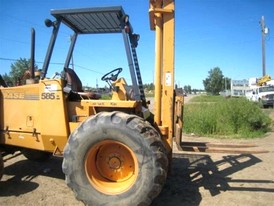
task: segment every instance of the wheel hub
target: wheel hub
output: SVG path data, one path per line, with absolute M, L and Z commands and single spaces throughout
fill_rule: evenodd
M 138 173 L 138 164 L 137 159 L 135 155 L 131 149 L 124 144 L 117 141 L 105 140 L 91 147 L 86 156 L 85 165 L 85 170 L 91 184 L 97 188 L 101 192 L 109 194 L 118 194 L 123 192 L 128 189 L 133 185 L 136 180 Z
M 112 157 L 111 156 L 108 163 L 110 168 L 116 170 L 121 168 L 122 164 L 122 163 L 119 157 L 115 156 Z

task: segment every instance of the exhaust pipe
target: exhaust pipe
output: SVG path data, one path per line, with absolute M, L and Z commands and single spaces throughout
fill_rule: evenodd
M 30 73 L 31 79 L 34 79 L 35 75 L 35 30 L 33 27 L 31 30 L 31 50 L 30 65 L 31 63 Z
M 30 68 L 29 70 L 30 74 L 30 78 L 27 78 L 26 80 L 26 84 L 34 84 L 35 82 L 35 78 L 34 80 L 35 76 L 35 31 L 33 27 L 31 30 L 31 47 L 30 64 Z

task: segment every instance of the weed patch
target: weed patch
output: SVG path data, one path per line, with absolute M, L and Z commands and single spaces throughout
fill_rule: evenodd
M 195 133 L 196 135 L 217 136 L 225 137 L 242 138 L 251 138 L 263 136 L 266 132 L 270 130 L 271 120 L 260 108 L 258 105 L 243 98 L 232 98 L 226 99 L 221 97 L 215 98 L 214 102 L 210 96 L 210 100 L 208 101 L 201 102 L 197 104 L 189 104 L 185 105 L 184 112 L 184 132 L 189 133 Z M 210 102 L 212 103 L 205 103 Z

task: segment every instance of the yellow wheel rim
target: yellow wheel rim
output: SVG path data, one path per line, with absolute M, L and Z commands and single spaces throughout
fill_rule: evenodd
M 95 145 L 90 148 L 86 155 L 85 162 L 85 170 L 90 183 L 99 191 L 106 194 L 114 195 L 122 193 L 126 191 L 131 188 L 134 184 L 137 178 L 138 174 L 138 164 L 136 156 L 132 150 L 127 146 L 121 142 L 110 140 L 105 140 Z

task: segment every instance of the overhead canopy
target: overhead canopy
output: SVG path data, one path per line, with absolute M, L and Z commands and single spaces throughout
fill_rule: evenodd
M 74 9 L 52 10 L 51 13 L 56 19 L 61 19 L 61 21 L 77 33 L 80 34 L 84 34 L 107 33 L 118 33 L 122 32 L 121 23 L 121 19 L 125 14 L 121 6 L 117 6 L 115 7 L 106 7 L 92 8 Z

